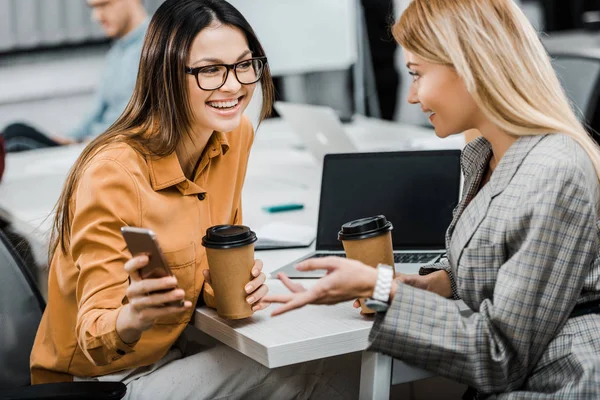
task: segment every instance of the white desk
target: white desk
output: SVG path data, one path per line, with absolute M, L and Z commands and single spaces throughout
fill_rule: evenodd
M 358 310 L 353 308 L 350 301 L 332 306 L 308 306 L 274 318 L 270 317 L 270 310 L 262 311 L 245 320 L 231 321 L 218 317 L 215 310 L 204 307 L 196 309 L 194 326 L 269 368 L 279 367 L 302 362 L 362 351 L 360 391 L 360 399 L 389 399 L 390 385 L 410 382 L 432 376 L 433 374 L 382 354 L 363 351 L 368 347 L 368 337 L 374 318 L 361 316 Z M 256 257 L 263 260 L 265 274 L 286 263 L 290 262 L 306 253 L 307 249 L 256 252 Z M 271 293 L 284 293 L 288 291 L 279 280 L 269 278 L 267 282 Z M 309 288 L 317 280 L 302 280 L 302 284 Z
M 243 199 L 245 224 L 256 227 L 271 221 L 282 220 L 316 225 L 321 171 L 307 152 L 303 150 L 300 138 L 293 133 L 287 123 L 279 119 L 263 121 L 257 132 L 249 163 Z M 0 186 L 0 216 L 19 225 L 23 233 L 42 243 L 46 241 L 52 221 L 49 217 L 59 196 L 68 171 L 83 149 L 82 145 L 52 148 L 30 152 L 8 154 L 6 161 L 6 170 Z M 346 130 L 361 151 L 385 150 L 451 148 L 461 148 L 465 145 L 462 135 L 442 140 L 435 137 L 433 131 L 428 129 L 361 117 L 357 117 L 355 122 L 345 126 Z M 287 213 L 271 215 L 263 213 L 260 209 L 262 205 L 292 200 L 305 201 L 307 214 Z
M 256 313 L 253 317 L 242 321 L 227 321 L 217 317 L 215 311 L 207 308 L 197 308 L 194 325 L 199 329 L 266 366 L 273 368 L 305 361 L 365 350 L 372 319 L 362 316 L 347 303 L 329 307 L 309 306 L 295 312 L 271 319 L 268 311 Z M 320 179 L 320 170 L 310 155 L 297 148 L 299 141 L 281 120 L 270 120 L 265 122 L 258 131 L 250 159 L 243 199 L 245 224 L 254 227 L 277 220 L 316 225 Z M 50 227 L 51 219 L 45 219 L 56 202 L 69 167 L 82 149 L 76 146 L 9 155 L 5 179 L 0 186 L 0 210 L 36 240 L 43 243 L 47 240 L 46 230 Z M 421 141 L 424 147 L 462 147 L 463 138 L 442 142 L 434 136 L 433 132 L 418 128 L 360 119 L 348 128 L 349 133 L 360 148 L 378 147 L 392 150 L 408 147 L 412 140 Z M 363 356 L 361 382 L 361 398 L 388 398 L 392 365 L 391 357 L 365 352 Z M 258 252 L 257 257 L 263 259 L 267 273 L 305 253 L 307 249 Z M 432 374 L 411 367 L 399 361 L 394 361 L 393 383 L 409 382 Z M 307 206 L 302 211 L 270 215 L 261 210 L 262 205 L 292 200 L 302 202 Z M 277 280 L 269 279 L 268 284 L 273 293 L 284 291 L 283 285 Z M 315 283 L 307 280 L 306 285 Z

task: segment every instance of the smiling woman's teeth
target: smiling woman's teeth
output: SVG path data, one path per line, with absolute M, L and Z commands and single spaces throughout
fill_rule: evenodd
M 239 102 L 239 99 L 235 99 L 235 100 L 223 102 L 221 101 L 211 101 L 207 103 L 212 107 L 220 109 L 227 109 L 235 107 Z

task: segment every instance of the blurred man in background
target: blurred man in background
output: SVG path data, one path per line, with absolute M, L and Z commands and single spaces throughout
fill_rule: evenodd
M 119 116 L 125 108 L 131 96 L 135 84 L 142 45 L 149 20 L 141 0 L 87 0 L 87 4 L 91 8 L 93 19 L 98 22 L 108 37 L 115 40 L 113 45 L 107 54 L 103 73 L 96 93 L 93 107 L 88 116 L 72 131 L 65 136 L 53 136 L 45 134 L 24 123 L 15 123 L 8 126 L 3 130 L 3 134 L 7 151 L 12 152 L 64 145 L 90 140 L 105 131 Z

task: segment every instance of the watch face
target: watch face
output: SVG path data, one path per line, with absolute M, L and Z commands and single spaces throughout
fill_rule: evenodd
M 389 307 L 387 303 L 377 300 L 369 298 L 365 300 L 365 306 L 377 312 L 382 312 L 386 311 Z

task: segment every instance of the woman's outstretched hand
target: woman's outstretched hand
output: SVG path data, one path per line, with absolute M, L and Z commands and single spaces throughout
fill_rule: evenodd
M 309 259 L 295 266 L 299 271 L 309 271 L 321 269 L 327 270 L 327 275 L 319 280 L 314 286 L 309 289 L 293 282 L 283 274 L 278 274 L 279 278 L 290 291 L 290 293 L 282 294 L 273 294 L 265 296 L 262 301 L 269 303 L 280 303 L 284 304 L 272 312 L 272 316 L 279 315 L 294 309 L 300 308 L 307 304 L 333 304 L 354 299 L 372 296 L 377 278 L 377 270 L 358 261 L 333 256 L 316 259 Z

